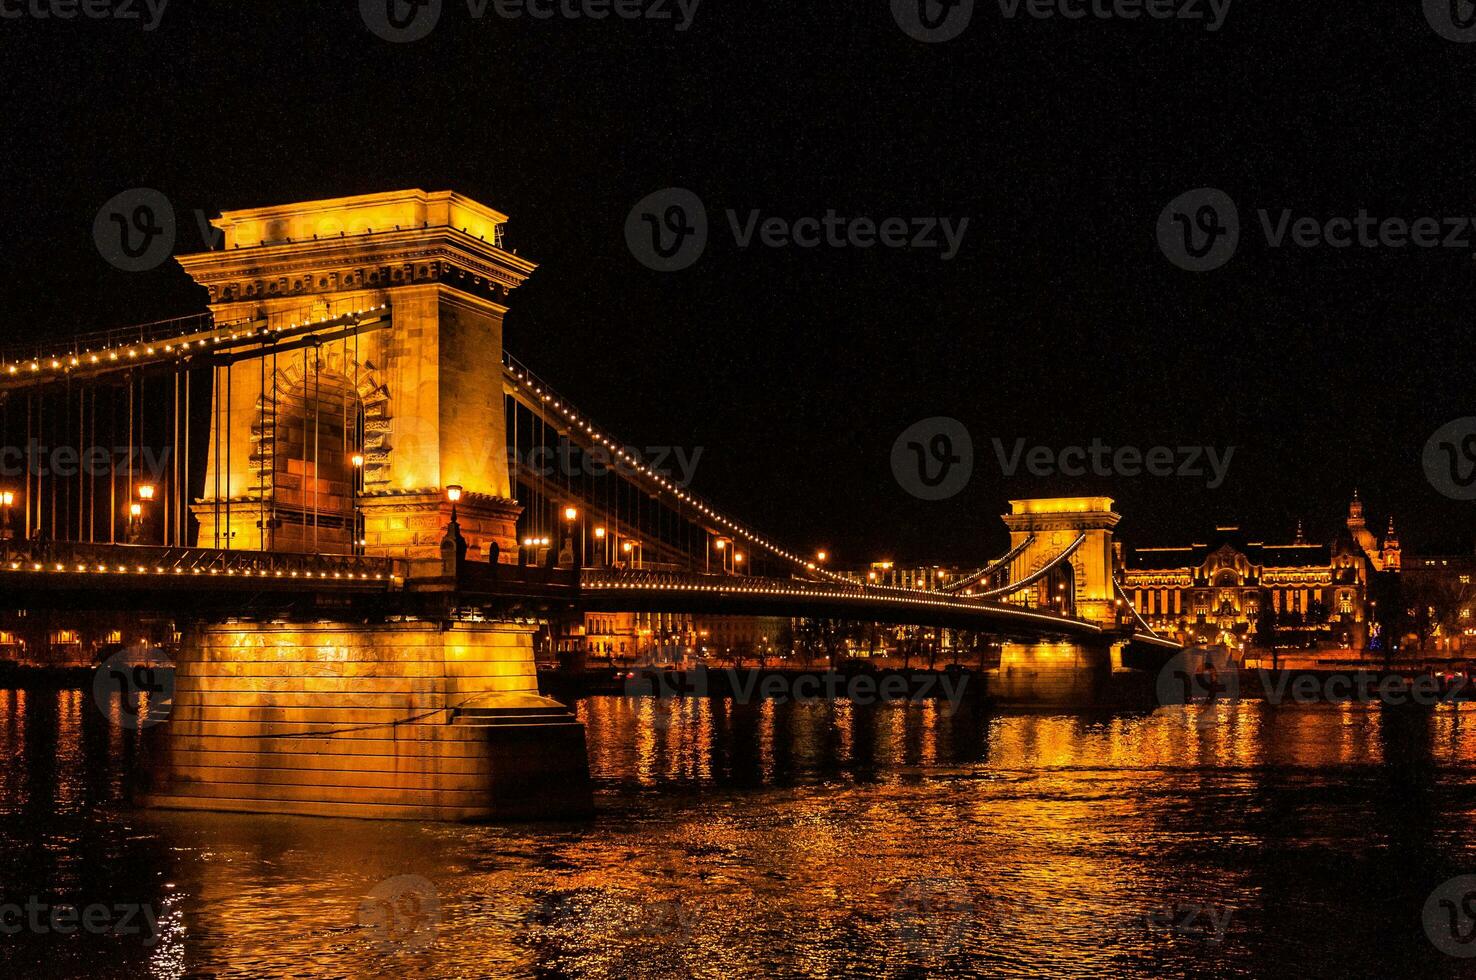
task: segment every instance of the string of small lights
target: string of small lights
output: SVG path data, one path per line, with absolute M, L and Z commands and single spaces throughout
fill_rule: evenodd
M 977 598 L 984 599 L 1012 594 L 1028 587 L 1047 575 L 1058 567 L 1072 555 L 1086 541 L 1086 534 L 1083 533 L 1050 561 L 1034 572 L 1018 581 L 994 590 L 975 594 Z
M 1026 537 L 1019 545 L 1012 549 L 999 559 L 972 573 L 942 587 L 938 591 L 951 594 L 961 592 L 971 588 L 974 584 L 987 578 L 1005 567 L 1035 541 L 1033 534 Z
M 782 596 L 806 599 L 822 599 L 903 604 L 977 612 L 1049 622 L 1070 621 L 1091 632 L 1102 633 L 1103 627 L 1089 621 L 1034 611 L 1017 605 L 1005 603 L 987 603 L 909 590 L 893 590 L 904 594 L 888 594 L 872 587 L 855 586 L 846 590 L 767 580 L 746 580 L 746 584 L 733 584 L 730 579 L 709 582 L 655 578 L 648 573 L 589 574 L 581 582 L 582 587 L 598 591 L 666 591 L 745 595 Z
M 511 383 L 521 388 L 534 400 L 542 403 L 545 409 L 559 415 L 572 427 L 572 431 L 592 446 L 599 446 L 630 467 L 631 471 L 648 484 L 722 527 L 725 531 L 807 571 L 840 581 L 845 579 L 820 567 L 727 516 L 698 496 L 681 487 L 654 470 L 625 449 L 625 443 L 614 438 L 510 355 L 504 354 L 504 371 Z
M 210 318 L 189 318 L 194 322 L 209 323 L 205 328 L 170 336 L 167 340 L 159 337 L 95 349 L 74 347 L 70 351 L 13 360 L 0 359 L 0 381 L 16 378 L 62 378 L 73 372 L 130 368 L 147 363 L 162 363 L 189 354 L 220 349 L 243 343 L 279 342 L 292 336 L 359 324 L 367 317 L 379 318 L 385 315 L 388 304 L 312 319 L 293 320 L 275 325 L 260 319 L 243 320 L 216 325 Z

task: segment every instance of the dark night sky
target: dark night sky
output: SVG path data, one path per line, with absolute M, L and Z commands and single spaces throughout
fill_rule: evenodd
M 1356 484 L 1378 526 L 1394 510 L 1408 549 L 1469 551 L 1475 505 L 1447 500 L 1427 484 L 1419 460 L 1426 438 L 1447 421 L 1476 413 L 1471 387 L 1476 276 L 1470 249 L 1267 249 L 1253 210 L 1291 208 L 1299 215 L 1471 216 L 1475 47 L 1437 37 L 1414 0 L 1377 4 L 1235 3 L 1219 33 L 1193 23 L 1001 20 L 996 3 L 982 3 L 968 32 L 948 44 L 920 44 L 899 31 L 886 4 L 706 0 L 689 31 L 628 21 L 473 21 L 455 1 L 430 39 L 391 45 L 366 31 L 355 3 L 175 2 L 153 34 L 118 22 L 0 21 L 6 82 L 0 164 L 3 343 L 195 312 L 205 299 L 174 264 L 131 275 L 105 264 L 91 240 L 94 214 L 113 194 L 139 185 L 163 190 L 182 216 L 181 251 L 201 247 L 191 214 L 406 187 L 458 190 L 511 215 L 510 243 L 542 268 L 513 299 L 506 345 L 629 442 L 706 447 L 694 488 L 786 542 L 833 548 L 840 559 L 984 557 L 1004 540 L 998 516 L 1011 496 L 1110 493 L 1125 516 L 1121 534 L 1135 544 L 1199 541 L 1210 522 L 1234 520 L 1269 538 L 1288 538 L 1299 516 L 1318 537 L 1331 535 Z M 969 236 L 954 262 L 928 252 L 738 249 L 725 229 L 726 208 L 780 215 L 969 216 Z M 993 459 L 990 438 L 1048 444 L 1237 446 L 1227 483 L 1210 491 L 1202 479 L 1005 479 Z M 686 186 L 704 198 L 716 230 L 704 259 L 683 273 L 649 272 L 625 250 L 623 223 L 636 200 L 667 186 Z M 1198 276 L 1171 267 L 1155 244 L 1154 223 L 1171 197 L 1209 184 L 1238 201 L 1245 229 L 1239 254 L 1224 269 Z M 934 414 L 965 421 L 980 453 L 972 484 L 946 503 L 916 501 L 891 478 L 889 450 L 902 428 Z

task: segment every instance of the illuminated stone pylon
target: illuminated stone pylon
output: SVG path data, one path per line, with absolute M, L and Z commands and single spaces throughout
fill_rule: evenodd
M 1069 559 L 1075 583 L 1075 616 L 1110 626 L 1115 624 L 1117 615 L 1113 568 L 1113 530 L 1121 518 L 1114 510 L 1111 497 L 1077 497 L 1011 500 L 1011 513 L 1002 516 L 1011 533 L 1011 549 L 1026 545 L 1010 566 L 1010 581 L 1020 581 L 1045 566 L 1085 534 L 1085 539 Z M 990 693 L 1002 703 L 1031 706 L 1096 706 L 1112 697 L 1110 680 L 1115 666 L 1122 661 L 1111 640 L 1097 641 L 1006 643 L 1002 645 L 1000 669 L 990 682 Z M 1032 594 L 1033 588 L 1046 588 L 1044 579 L 1038 587 L 1028 588 L 1012 597 L 1014 601 L 1043 604 L 1052 597 Z
M 1074 571 L 1076 616 L 1107 625 L 1116 620 L 1116 595 L 1113 576 L 1113 531 L 1122 516 L 1113 511 L 1113 499 L 1106 497 L 1074 497 L 1012 500 L 1010 513 L 1002 517 L 1011 534 L 1011 550 L 1025 543 L 1030 542 L 1012 562 L 1010 580 L 1019 581 L 1041 568 L 1069 547 L 1079 536 L 1086 538 L 1068 560 Z
M 204 492 L 194 506 L 200 546 L 258 550 L 349 553 L 356 535 L 363 535 L 367 555 L 434 558 L 450 514 L 445 487 L 462 486 L 459 521 L 463 537 L 482 551 L 495 539 L 504 555 L 515 555 L 516 503 L 511 500 L 501 373 L 502 329 L 507 297 L 536 267 L 499 246 L 506 216 L 456 193 L 408 190 L 227 212 L 212 223 L 222 232 L 221 249 L 178 258 L 185 270 L 207 290 L 217 325 L 257 322 L 283 327 L 387 307 L 388 328 L 325 332 L 320 344 L 237 362 L 217 372 Z

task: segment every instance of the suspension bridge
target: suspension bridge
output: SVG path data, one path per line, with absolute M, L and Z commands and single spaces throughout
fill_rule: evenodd
M 224 213 L 222 249 L 177 260 L 209 294 L 208 313 L 0 351 L 0 424 L 14 483 L 0 488 L 0 574 L 8 615 L 117 609 L 167 614 L 181 625 L 177 681 L 147 799 L 156 806 L 444 819 L 540 816 L 588 809 L 583 729 L 561 705 L 539 695 L 530 639 L 535 628 L 603 610 L 828 618 L 977 630 L 1006 640 L 998 689 L 1045 703 L 1098 683 L 1133 648 L 1174 649 L 1149 631 L 1115 583 L 1112 532 L 1118 518 L 1108 498 L 1015 501 L 1004 519 L 1012 538 L 1007 552 L 940 590 L 906 589 L 859 583 L 740 520 L 661 471 L 501 347 L 508 297 L 536 268 L 504 247 L 505 215 L 453 193 L 415 190 Z

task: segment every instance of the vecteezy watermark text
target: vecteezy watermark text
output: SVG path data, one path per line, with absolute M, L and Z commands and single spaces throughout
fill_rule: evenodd
M 1206 32 L 1217 32 L 1224 24 L 1233 0 L 994 0 L 1002 20 L 1010 21 L 1018 19 L 1080 21 L 1173 21 L 1200 24 Z M 909 36 L 924 42 L 935 43 L 955 39 L 967 29 L 981 0 L 890 0 L 895 23 Z
M 34 19 L 39 20 L 73 20 L 80 17 L 93 20 L 141 21 L 143 31 L 150 32 L 157 30 L 170 0 L 0 0 L 0 20 Z
M 625 691 L 628 696 L 653 696 L 658 698 L 703 697 L 719 693 L 742 705 L 766 701 L 780 703 L 848 700 L 854 704 L 865 705 L 905 702 L 943 701 L 945 713 L 951 716 L 961 705 L 969 683 L 968 674 L 850 674 L 834 671 L 806 672 L 793 675 L 767 672 L 753 668 L 713 669 L 703 666 L 690 671 L 670 672 L 657 667 L 638 668 L 626 682 Z
M 609 19 L 673 24 L 676 31 L 685 32 L 691 27 L 702 0 L 465 0 L 466 13 L 473 21 L 480 21 L 490 16 L 499 20 L 516 21 L 526 19 L 535 21 L 578 20 L 603 21 Z M 360 0 L 360 11 L 365 24 L 373 33 L 387 41 L 402 43 L 417 41 L 427 37 L 440 22 L 445 4 L 442 0 Z
M 1464 215 L 1401 217 L 1375 215 L 1362 208 L 1353 213 L 1318 216 L 1297 213 L 1293 208 L 1256 209 L 1257 223 L 1267 248 L 1334 249 L 1455 249 L 1471 251 L 1476 243 L 1476 218 Z M 1242 224 L 1238 206 L 1225 191 L 1205 186 L 1178 195 L 1161 211 L 1156 228 L 1159 247 L 1172 264 L 1187 271 L 1205 272 L 1222 267 L 1235 255 L 1241 240 Z
M 1088 446 L 1067 446 L 1059 449 L 1038 445 L 1027 448 L 1025 438 L 1017 438 L 1008 451 L 1003 440 L 995 438 L 991 440 L 1002 474 L 1013 478 L 1023 465 L 1028 474 L 1038 477 L 1082 477 L 1086 476 L 1135 478 L 1141 476 L 1207 478 L 1206 487 L 1216 489 L 1222 485 L 1236 447 L 1188 446 L 1157 446 L 1144 450 L 1134 446 L 1111 447 L 1095 437 Z
M 79 931 L 94 935 L 143 936 L 143 947 L 152 948 L 160 937 L 157 914 L 150 904 L 120 903 L 111 905 L 100 903 L 79 906 L 65 903 L 49 904 L 32 894 L 23 904 L 16 902 L 0 902 L 0 934 L 12 936 L 25 932 L 41 935 L 72 935 Z
M 33 438 L 26 446 L 0 446 L 0 476 L 13 477 L 24 474 L 52 478 L 63 478 L 79 476 L 104 477 L 114 473 L 126 471 L 139 476 L 146 474 L 156 482 L 162 478 L 172 458 L 172 451 L 168 446 L 159 451 L 151 447 L 125 446 L 112 447 L 94 446 L 79 449 L 74 446 L 48 446 Z
M 705 447 L 649 446 L 643 448 L 634 446 L 581 448 L 564 438 L 556 444 L 514 449 L 509 446 L 508 459 L 510 467 L 526 469 L 539 477 L 561 476 L 572 478 L 590 477 L 601 478 L 613 473 L 628 479 L 644 472 L 666 478 L 676 485 L 685 488 L 690 486 Z
M 738 209 L 726 209 L 726 223 L 736 248 L 800 249 L 845 248 L 864 250 L 876 248 L 936 253 L 941 261 L 950 261 L 956 257 L 966 236 L 971 219 L 936 216 L 846 216 L 831 208 L 822 214 L 791 217 L 766 214 L 762 209 L 752 208 L 740 213 Z M 705 252 L 709 239 L 709 220 L 705 204 L 694 192 L 680 188 L 668 188 L 646 196 L 632 208 L 625 225 L 625 240 L 632 255 L 646 267 L 663 272 L 679 271 L 695 264 Z
M 1157 674 L 1156 691 L 1160 706 L 1186 708 L 1180 718 L 1194 727 L 1206 729 L 1222 721 L 1218 707 L 1234 706 L 1245 700 L 1259 700 L 1269 705 L 1343 703 L 1391 707 L 1412 706 L 1432 707 L 1470 700 L 1475 692 L 1470 675 L 1459 674 L 1443 679 L 1427 674 L 1409 677 L 1367 669 L 1314 673 L 1262 668 L 1237 668 L 1227 661 L 1222 651 L 1190 646 L 1169 659 Z
M 1149 933 L 1197 939 L 1213 943 L 1223 943 L 1234 914 L 1234 909 L 1194 903 L 1169 903 L 1148 913 L 1144 920 Z

